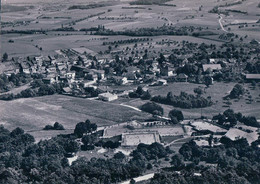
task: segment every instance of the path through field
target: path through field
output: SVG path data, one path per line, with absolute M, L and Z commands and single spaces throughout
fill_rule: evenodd
M 220 15 L 219 23 L 221 28 L 224 32 L 229 32 L 225 30 L 221 21 L 222 21 L 223 17 Z

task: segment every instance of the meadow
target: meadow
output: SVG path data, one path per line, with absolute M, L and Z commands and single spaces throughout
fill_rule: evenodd
M 246 94 L 239 100 L 230 100 L 231 104 L 230 107 L 224 106 L 226 105 L 224 102 L 223 97 L 228 95 L 236 83 L 230 83 L 216 82 L 204 91 L 207 92 L 202 95 L 206 97 L 210 96 L 214 103 L 211 107 L 200 109 L 196 108 L 192 109 L 187 109 L 175 108 L 181 110 L 183 112 L 185 119 L 198 118 L 202 115 L 211 118 L 219 113 L 221 113 L 230 108 L 236 112 L 240 112 L 244 115 L 249 116 L 254 116 L 258 119 L 260 119 L 260 102 L 258 102 L 259 96 L 259 86 L 256 87 L 256 89 L 252 89 L 250 84 L 247 83 L 243 85 L 246 90 L 248 90 L 248 94 Z M 168 86 L 160 87 L 162 86 L 151 87 L 147 87 L 152 95 L 159 95 L 166 96 L 168 92 L 172 92 L 174 96 L 175 95 L 179 95 L 182 90 L 190 94 L 194 94 L 193 89 L 199 87 L 204 89 L 205 85 L 196 84 L 190 83 L 169 83 Z M 135 107 L 139 107 L 147 102 L 140 99 L 130 99 L 128 100 L 124 99 L 124 104 L 130 105 Z M 172 106 L 160 104 L 164 109 L 164 116 L 168 116 L 170 110 L 174 109 L 174 107 Z M 250 103 L 248 103 L 250 97 L 255 100 Z
M 136 111 L 130 108 L 118 105 L 95 100 L 91 100 L 60 95 L 55 95 L 51 96 L 47 96 L 34 98 L 21 99 L 10 101 L 0 101 L 0 106 L 3 108 L 0 108 L 0 123 L 10 130 L 15 128 L 20 127 L 27 131 L 34 132 L 41 132 L 45 125 L 50 124 L 54 124 L 56 121 L 64 125 L 65 129 L 70 130 L 74 129 L 75 125 L 79 122 L 88 119 L 99 126 L 110 125 L 123 122 L 132 120 L 137 119 L 143 120 L 150 117 L 150 115 L 146 113 Z M 35 133 L 36 136 L 39 133 Z

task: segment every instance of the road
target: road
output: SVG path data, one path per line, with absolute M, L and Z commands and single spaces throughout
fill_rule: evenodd
M 132 109 L 137 111 L 142 112 L 141 110 L 133 106 L 122 104 L 119 105 L 123 106 L 128 107 Z
M 150 179 L 154 177 L 154 173 L 150 173 L 152 174 L 149 174 L 142 176 L 134 178 L 132 178 L 136 181 L 135 182 L 145 181 Z M 119 184 L 130 184 L 130 180 L 128 180 L 126 181 Z
M 222 21 L 223 17 L 220 15 L 220 19 L 218 20 L 221 28 L 224 32 L 228 32 L 229 31 L 225 30 L 221 21 Z
M 0 93 L 0 95 L 8 94 L 13 93 L 15 95 L 26 89 L 30 87 L 30 83 L 28 83 L 22 86 L 16 87 L 12 89 L 9 91 L 2 93 Z

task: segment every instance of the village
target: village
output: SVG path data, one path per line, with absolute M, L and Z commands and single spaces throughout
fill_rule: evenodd
M 246 82 L 259 81 L 260 77 L 258 74 L 243 73 L 247 65 L 243 63 L 239 64 L 233 59 L 228 60 L 221 58 L 204 60 L 190 64 L 187 59 L 174 58 L 179 62 L 173 62 L 170 55 L 162 54 L 157 57 L 145 50 L 145 55 L 134 54 L 130 52 L 130 56 L 123 52 L 113 52 L 110 46 L 105 57 L 86 48 L 83 47 L 64 50 L 57 50 L 55 55 L 51 56 L 41 56 L 14 57 L 3 62 L 10 68 L 4 72 L 6 76 L 21 74 L 30 76 L 37 75 L 39 79 L 33 79 L 32 83 L 36 80 L 41 80 L 43 85 L 50 85 L 59 84 L 62 88 L 60 94 L 93 100 L 100 100 L 109 103 L 121 103 L 119 104 L 137 111 L 142 111 L 137 107 L 120 102 L 133 98 L 139 98 L 136 96 L 139 87 L 143 93 L 146 91 L 150 97 L 149 90 L 156 86 L 163 88 L 170 83 L 174 82 L 186 84 L 191 83 L 205 84 L 206 86 L 213 85 L 218 75 L 227 73 L 234 78 L 238 77 Z M 153 118 L 147 122 L 140 122 L 135 120 L 98 128 L 103 130 L 102 138 L 105 139 L 120 136 L 121 146 L 127 149 L 132 146 L 136 146 L 141 143 L 150 144 L 155 142 L 162 143 L 166 146 L 177 145 L 177 150 L 182 143 L 194 137 L 197 144 L 202 145 L 208 144 L 209 135 L 213 135 L 214 144 L 218 144 L 218 142 L 222 136 L 228 136 L 230 139 L 235 140 L 242 137 L 247 139 L 249 143 L 257 140 L 258 130 L 257 128 L 253 130 L 245 125 L 229 128 L 221 126 L 211 119 L 203 119 L 203 115 L 194 119 L 187 119 L 174 125 L 170 123 L 171 119 L 160 114 L 153 114 Z M 188 74 L 194 70 L 199 70 L 198 74 Z M 132 49 L 134 50 L 138 47 L 136 43 Z M 11 95 L 9 93 L 1 96 Z
M 84 183 L 88 184 L 115 183 L 127 184 L 192 183 L 258 183 L 260 178 L 259 170 L 260 132 L 260 71 L 259 12 L 260 4 L 253 0 L 221 0 L 209 2 L 205 1 L 182 0 L 110 0 L 106 1 L 82 0 L 53 1 L 30 0 L 31 2 L 4 2 L 1 10 L 0 89 L 0 183 Z

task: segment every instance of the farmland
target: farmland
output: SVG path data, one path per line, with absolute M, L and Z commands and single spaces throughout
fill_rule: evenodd
M 201 0 L 195 2 L 190 0 L 184 2 L 179 0 L 177 1 L 170 1 L 166 4 L 174 4 L 175 6 L 139 5 L 131 5 L 126 1 L 113 3 L 108 6 L 86 9 L 76 9 L 70 10 L 71 2 L 69 1 L 61 6 L 54 6 L 50 4 L 42 4 L 29 8 L 24 11 L 16 11 L 2 13 L 3 31 L 18 30 L 45 30 L 46 34 L 23 35 L 11 34 L 2 35 L 2 44 L 6 45 L 0 49 L 2 53 L 7 52 L 14 56 L 20 56 L 26 54 L 42 54 L 47 55 L 54 52 L 54 50 L 83 46 L 94 49 L 96 52 L 103 51 L 107 48 L 101 45 L 103 41 L 87 41 L 94 36 L 82 36 L 86 32 L 78 30 L 83 29 L 97 27 L 102 24 L 106 29 L 117 31 L 133 30 L 141 28 L 149 28 L 160 27 L 166 25 L 173 25 L 177 27 L 188 26 L 199 27 L 217 34 L 221 34 L 218 15 L 213 13 L 208 13 L 213 7 L 232 2 L 231 0 L 225 1 L 213 2 L 209 4 Z M 222 23 L 225 29 L 231 28 L 232 32 L 241 36 L 248 36 L 247 43 L 252 39 L 260 39 L 258 32 L 259 27 L 256 23 L 258 19 L 256 5 L 252 0 L 244 2 L 242 5 L 238 5 L 227 7 L 221 7 L 221 10 L 227 9 L 247 11 L 249 10 L 242 7 L 250 8 L 250 13 L 246 15 L 230 12 L 230 16 L 223 17 Z M 172 36 L 163 37 L 164 40 L 166 38 L 177 41 L 188 40 L 195 43 L 207 42 L 217 44 L 221 44 L 224 40 L 217 41 L 207 40 L 212 38 L 218 40 L 217 36 L 212 35 L 206 37 L 196 38 L 189 36 L 185 38 Z M 76 31 L 68 32 L 53 32 L 52 30 L 63 27 L 71 27 Z M 122 36 L 114 36 L 109 38 L 109 41 L 121 40 Z M 159 51 L 168 47 L 166 45 L 155 47 L 155 51 Z M 238 28 L 240 23 L 249 25 L 248 27 Z M 77 1 L 74 5 L 81 5 L 83 1 Z M 94 16 L 96 13 L 105 13 L 99 16 Z M 161 40 L 159 37 L 154 39 L 154 42 Z M 16 43 L 8 43 L 11 38 Z M 42 48 L 42 51 L 35 47 L 37 45 Z M 122 49 L 130 45 L 125 45 L 119 49 Z M 93 2 L 88 1 L 89 5 Z M 94 15 L 90 18 L 86 17 Z M 19 10 L 19 4 L 14 6 L 18 6 Z
M 63 0 L 3 0 L 1 4 L 0 67 L 0 183 L 137 183 L 140 179 L 142 183 L 215 183 L 258 183 L 260 179 L 259 162 L 260 136 L 260 13 L 260 3 L 255 0 Z
M 149 117 L 149 115 L 144 113 L 138 112 L 126 107 L 106 103 L 99 101 L 93 101 L 85 99 L 81 99 L 65 96 L 55 95 L 53 96 L 49 96 L 36 98 L 22 99 L 12 101 L 8 102 L 0 101 L 1 105 L 0 113 L 0 121 L 6 128 L 12 129 L 16 127 L 20 127 L 27 131 L 35 131 L 41 130 L 44 126 L 48 124 L 52 124 L 56 121 L 64 125 L 65 129 L 74 129 L 76 123 L 90 119 L 91 122 L 96 123 L 100 126 L 113 124 L 131 120 L 132 118 L 139 119 L 144 119 Z

